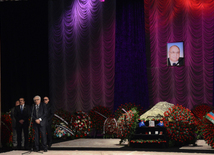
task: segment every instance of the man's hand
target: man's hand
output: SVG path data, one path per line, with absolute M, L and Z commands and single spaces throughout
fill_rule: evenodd
M 37 119 L 34 121 L 38 124 L 40 124 L 40 120 L 38 119 Z
M 19 123 L 22 124 L 24 123 L 24 120 L 19 120 Z

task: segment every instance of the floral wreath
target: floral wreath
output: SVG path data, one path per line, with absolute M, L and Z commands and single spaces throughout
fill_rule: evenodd
M 192 109 L 192 113 L 196 116 L 195 117 L 202 121 L 204 116 L 207 114 L 205 113 L 212 111 L 213 108 L 209 105 L 207 104 L 201 104 L 196 106 Z
M 115 114 L 114 114 L 116 119 L 118 119 L 120 116 L 133 108 L 137 108 L 137 110 L 139 114 L 139 115 L 143 114 L 143 109 L 139 106 L 141 105 L 137 105 L 134 103 L 124 103 L 126 104 L 121 104 L 117 109 L 115 112 Z
M 2 144 L 5 145 L 6 143 L 6 146 L 12 147 L 13 143 L 12 145 L 12 120 L 10 114 L 11 113 L 4 113 L 6 114 L 2 114 L 1 119 L 1 125 L 2 123 L 1 130 L 2 133 L 1 134 Z
M 76 114 L 72 116 L 72 121 L 71 119 L 72 124 L 75 137 L 78 138 L 86 137 L 90 132 L 92 123 L 91 120 L 91 119 L 85 112 L 79 111 L 75 113 Z
M 169 137 L 172 144 L 175 145 L 180 145 L 188 143 L 192 143 L 195 144 L 195 138 L 196 120 L 193 114 L 189 109 L 185 108 L 180 105 L 175 106 L 175 104 L 173 107 L 169 108 L 169 110 L 164 113 L 164 119 L 163 117 L 164 124 L 167 130 L 167 133 Z
M 117 127 L 117 137 L 121 139 L 120 144 L 128 139 L 130 141 L 131 138 L 134 133 L 136 128 L 138 124 L 138 120 L 139 116 L 138 111 L 136 109 L 138 108 L 132 108 L 132 109 L 125 113 L 120 116 L 117 122 L 118 126 Z
M 203 137 L 207 144 L 211 146 L 213 149 L 214 147 L 214 125 L 210 120 L 205 117 L 204 116 L 202 122 L 203 122 L 201 126 L 201 130 Z M 212 113 L 214 113 L 214 110 L 212 110 Z
M 115 136 L 117 132 L 117 122 L 115 118 L 111 117 L 110 117 L 106 119 L 104 123 L 103 130 L 103 134 L 104 132 L 105 137 L 115 137 Z
M 195 106 L 192 110 L 192 113 L 195 115 L 197 124 L 197 128 L 196 135 L 197 133 L 197 138 L 201 138 L 203 137 L 202 132 L 202 127 L 204 123 L 203 119 L 206 114 L 207 113 L 211 111 L 212 111 L 213 108 L 209 105 L 207 104 L 203 104 Z
M 69 137 L 74 136 L 74 134 L 71 129 L 67 127 L 64 123 L 60 123 L 60 125 L 56 125 L 56 128 L 54 132 L 54 136 L 61 138 L 63 136 L 65 136 Z
M 92 121 L 92 128 L 94 128 L 94 129 L 102 131 L 104 128 L 103 126 L 106 119 L 111 116 L 111 110 L 110 112 L 109 108 L 102 106 L 97 106 L 93 108 L 89 113 L 89 115 Z
M 57 111 L 56 111 L 52 120 L 52 124 L 53 128 L 57 127 L 55 126 L 58 125 L 63 122 L 64 123 L 71 128 L 72 128 L 70 124 L 71 118 L 71 113 L 62 109 L 61 109 Z

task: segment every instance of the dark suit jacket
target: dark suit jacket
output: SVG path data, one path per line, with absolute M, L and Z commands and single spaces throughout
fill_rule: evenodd
M 178 66 L 183 66 L 184 64 L 184 58 L 180 57 L 177 64 L 175 65 Z M 168 57 L 168 62 L 167 60 L 168 66 L 172 66 L 171 65 L 169 58 Z
M 16 120 L 14 115 L 15 109 L 15 108 L 14 106 L 11 110 L 11 115 L 12 123 L 12 127 L 15 128 L 16 126 Z
M 49 102 L 50 103 L 46 104 L 47 108 L 47 120 L 48 122 L 52 122 L 52 119 L 54 115 L 55 109 L 53 105 Z
M 19 123 L 20 120 L 24 120 L 23 126 L 24 125 L 28 126 L 29 124 L 30 111 L 30 107 L 29 106 L 25 104 L 24 107 L 23 111 L 21 113 L 21 110 L 20 105 L 15 107 L 14 112 L 14 116 L 16 120 L 16 125 L 17 127 L 22 124 Z
M 40 118 L 43 120 L 40 122 L 41 127 L 42 126 L 44 126 L 47 122 L 47 108 L 45 103 L 41 102 L 39 108 L 38 114 L 38 118 L 36 116 L 36 109 L 35 105 L 33 105 L 34 107 L 33 111 L 33 115 L 32 119 L 34 124 L 36 124 L 35 120 Z

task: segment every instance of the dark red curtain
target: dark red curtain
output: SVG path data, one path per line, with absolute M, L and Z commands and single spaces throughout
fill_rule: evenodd
M 145 0 L 145 15 L 147 48 L 147 52 L 149 55 L 149 79 L 150 103 L 155 104 L 160 101 L 167 101 L 175 104 L 179 104 L 191 109 L 195 105 L 205 103 L 212 105 L 213 101 L 213 60 L 214 28 L 214 1 L 212 0 Z M 184 43 L 185 66 L 175 67 L 167 67 L 167 53 L 166 48 L 167 42 L 176 42 L 178 41 L 183 41 Z
M 95 106 L 100 105 L 105 106 L 113 110 L 114 102 L 114 79 L 115 69 L 114 65 L 115 57 L 115 0 L 108 0 L 103 3 L 98 0 L 51 0 L 49 4 L 49 40 L 50 80 L 50 94 L 52 102 L 56 105 L 57 108 L 62 108 L 72 112 L 80 110 L 87 112 Z

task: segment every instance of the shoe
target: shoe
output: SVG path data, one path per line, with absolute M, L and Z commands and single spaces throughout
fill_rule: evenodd
M 47 152 L 47 149 L 45 149 L 44 152 Z
M 21 146 L 17 146 L 17 150 L 22 150 L 22 147 Z
M 17 146 L 13 146 L 12 148 L 13 150 L 17 150 L 18 149 Z
M 36 148 L 34 150 L 35 152 L 39 152 L 40 150 Z

